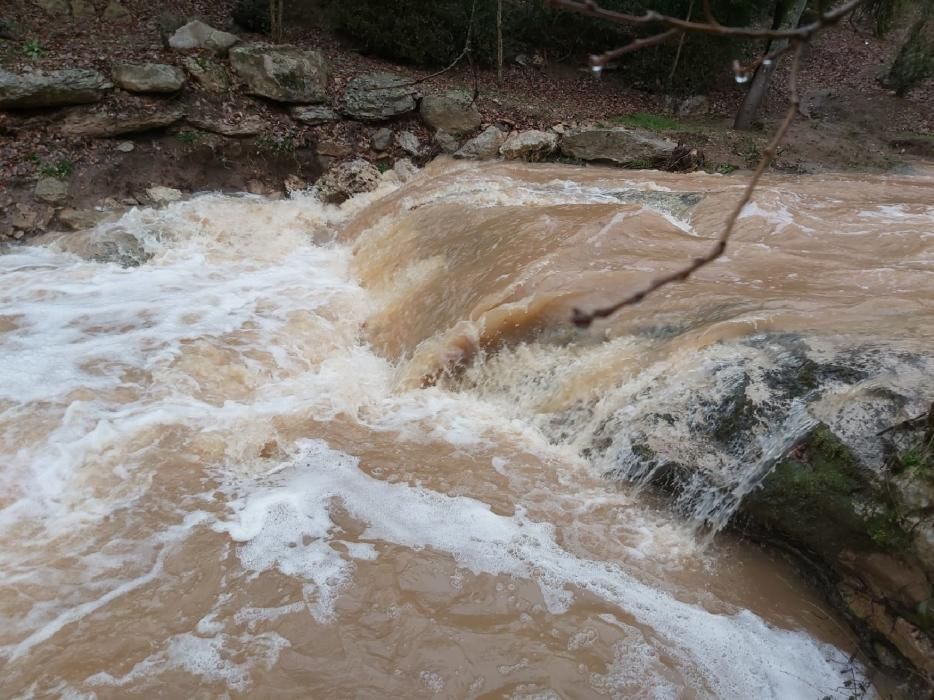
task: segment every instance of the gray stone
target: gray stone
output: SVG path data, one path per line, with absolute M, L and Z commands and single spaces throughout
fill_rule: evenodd
M 417 104 L 418 92 L 414 86 L 405 85 L 406 81 L 398 76 L 386 73 L 371 73 L 356 77 L 347 84 L 343 94 L 339 111 L 349 117 L 366 121 L 383 121 L 415 110 Z
M 165 64 L 148 63 L 146 64 L 115 64 L 112 68 L 113 81 L 125 90 L 136 92 L 166 93 L 177 92 L 185 83 L 185 74 L 183 70 L 177 67 Z
M 586 161 L 610 161 L 622 164 L 670 157 L 676 143 L 645 130 L 620 127 L 584 127 L 568 131 L 561 141 L 560 149 L 563 155 Z
M 372 136 L 370 140 L 371 148 L 376 151 L 384 151 L 388 149 L 392 141 L 393 134 L 391 129 L 387 128 L 379 128 Z
M 210 92 L 224 92 L 229 89 L 230 83 L 226 69 L 221 65 L 211 60 L 200 57 L 186 57 L 182 59 L 182 64 L 196 82 L 202 87 Z
M 409 155 L 414 157 L 420 155 L 421 151 L 421 144 L 417 136 L 412 131 L 402 131 L 395 134 L 395 142 L 401 149 Z
M 40 216 L 36 210 L 21 203 L 14 206 L 11 222 L 12 226 L 16 229 L 26 231 L 31 231 L 37 228 L 39 224 Z
M 132 152 L 135 148 L 135 144 L 131 141 L 122 141 L 117 146 L 117 150 L 123 153 L 128 153 Z
M 418 169 L 408 158 L 402 158 L 394 163 L 393 167 L 393 171 L 402 182 L 406 182 L 414 177 L 418 174 Z
M 70 14 L 71 10 L 67 0 L 35 0 L 35 5 L 51 16 L 66 16 Z
M 693 95 L 676 102 L 675 106 L 673 110 L 676 116 L 685 117 L 700 116 L 709 113 L 710 109 L 709 102 L 706 96 L 702 95 Z
M 155 204 L 164 204 L 179 201 L 183 198 L 183 193 L 177 189 L 161 186 L 156 186 L 146 189 L 146 196 Z
M 520 132 L 514 132 L 508 137 L 499 150 L 500 154 L 508 160 L 523 160 L 534 162 L 541 160 L 555 150 L 557 146 L 558 138 L 555 133 L 536 130 L 529 130 Z
M 247 86 L 246 92 L 280 102 L 295 103 L 320 103 L 327 100 L 328 67 L 321 53 L 288 46 L 279 46 L 258 43 L 238 46 L 230 51 L 230 62 L 234 70 Z
M 359 193 L 373 191 L 378 187 L 380 180 L 380 173 L 374 166 L 362 158 L 336 165 L 315 184 L 321 200 L 328 203 L 340 203 Z
M 170 47 L 177 50 L 206 49 L 218 51 L 225 51 L 235 44 L 240 39 L 235 35 L 217 30 L 198 20 L 195 20 L 186 24 L 173 33 L 168 42 Z
M 489 126 L 477 136 L 469 140 L 459 149 L 454 153 L 454 157 L 460 159 L 469 159 L 484 160 L 496 158 L 499 154 L 499 150 L 506 140 L 506 134 L 495 126 Z
M 443 94 L 428 95 L 423 98 L 420 105 L 420 116 L 427 125 L 435 129 L 443 130 L 455 136 L 461 136 L 473 131 L 481 126 L 481 116 L 471 95 L 463 91 L 451 91 Z
M 318 125 L 339 120 L 340 116 L 332 109 L 325 105 L 298 105 L 290 108 L 289 113 L 294 120 L 310 126 Z
M 61 203 L 67 199 L 69 190 L 68 184 L 64 181 L 53 177 L 46 177 L 39 180 L 36 184 L 34 192 L 34 196 L 40 201 L 51 204 L 57 204 Z
M 432 139 L 433 143 L 444 153 L 450 155 L 456 153 L 460 145 L 459 141 L 455 136 L 443 130 L 439 130 L 434 133 Z
M 0 70 L 0 109 L 38 108 L 91 103 L 100 101 L 107 90 L 114 86 L 98 71 L 83 69 L 65 69 L 45 72 L 35 71 L 16 73 Z
M 131 18 L 131 13 L 121 4 L 115 0 L 111 0 L 105 8 L 103 14 L 104 18 L 111 21 L 125 21 Z
M 79 210 L 68 208 L 61 210 L 57 216 L 58 221 L 62 228 L 72 231 L 86 230 L 93 228 L 99 223 L 106 220 L 114 220 L 119 217 L 119 213 L 93 210 Z
M 258 116 L 252 115 L 246 116 L 238 122 L 227 122 L 220 115 L 204 114 L 194 114 L 187 117 L 186 121 L 193 126 L 204 131 L 229 137 L 240 138 L 254 136 L 266 131 L 268 124 Z
M 142 109 L 117 113 L 97 112 L 74 114 L 64 120 L 59 127 L 61 132 L 65 135 L 96 138 L 116 136 L 131 133 L 141 132 L 168 126 L 184 118 L 184 112 L 181 108 L 170 107 L 156 110 L 143 111 Z

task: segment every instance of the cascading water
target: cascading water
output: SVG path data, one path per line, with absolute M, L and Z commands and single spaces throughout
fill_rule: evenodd
M 886 387 L 920 399 L 932 393 L 932 180 L 926 177 L 776 178 L 746 211 L 727 259 L 585 334 L 567 324 L 571 307 L 600 303 L 709 246 L 742 183 L 717 176 L 677 176 L 544 166 L 435 164 L 406 185 L 387 179 L 378 191 L 334 209 L 305 196 L 286 201 L 211 195 L 158 210 L 135 210 L 116 223 L 0 254 L 0 688 L 4 697 L 223 696 L 436 697 L 846 697 L 840 671 L 859 674 L 852 638 L 783 564 L 725 533 L 706 544 L 696 536 L 696 523 L 719 528 L 779 454 L 816 420 L 832 420 L 834 402 Z M 690 467 L 676 513 L 633 481 L 650 481 L 673 463 Z

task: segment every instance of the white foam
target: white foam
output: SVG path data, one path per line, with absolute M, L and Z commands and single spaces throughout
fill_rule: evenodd
M 91 686 L 113 686 L 120 687 L 141 685 L 145 687 L 156 684 L 159 674 L 169 670 L 181 670 L 196 676 L 209 683 L 223 683 L 232 690 L 243 692 L 251 686 L 251 670 L 259 664 L 269 670 L 275 665 L 282 649 L 291 646 L 287 640 L 277 633 L 266 633 L 237 637 L 223 634 L 207 637 L 184 633 L 171 637 L 160 651 L 147 657 L 138 663 L 125 675 L 116 677 L 106 672 L 96 673 L 84 681 Z M 239 663 L 233 659 L 245 655 L 245 660 Z
M 470 498 L 450 496 L 413 486 L 376 480 L 360 470 L 354 457 L 331 449 L 321 440 L 303 441 L 294 468 L 276 474 L 273 482 L 253 489 L 242 483 L 245 494 L 231 502 L 232 516 L 214 527 L 242 543 L 239 552 L 243 566 L 257 573 L 271 569 L 306 579 L 314 588 L 317 617 L 333 616 L 333 602 L 351 575 L 354 564 L 333 546 L 340 537 L 329 511 L 335 501 L 352 517 L 366 524 L 361 540 L 437 550 L 451 555 L 458 565 L 476 574 L 505 575 L 536 581 L 551 614 L 560 614 L 569 609 L 577 590 L 585 590 L 609 602 L 654 630 L 653 648 L 658 647 L 694 673 L 711 694 L 721 697 L 806 698 L 816 690 L 832 695 L 840 677 L 833 663 L 840 652 L 801 633 L 773 628 L 747 610 L 721 616 L 677 600 L 632 578 L 615 563 L 580 559 L 557 545 L 553 525 L 530 519 L 520 505 L 512 518 L 496 514 L 483 502 Z M 648 659 L 661 652 L 645 649 L 638 652 Z

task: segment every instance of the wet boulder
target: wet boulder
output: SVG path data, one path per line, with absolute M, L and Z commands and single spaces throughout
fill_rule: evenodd
M 347 85 L 342 96 L 339 111 L 350 118 L 366 121 L 384 121 L 416 110 L 419 94 L 416 88 L 400 77 L 387 73 L 369 73 L 354 78 Z
M 183 70 L 177 67 L 165 64 L 148 63 L 144 64 L 115 64 L 112 68 L 112 75 L 115 83 L 127 91 L 147 93 L 171 93 L 180 90 L 185 82 L 185 74 Z
M 0 109 L 19 109 L 40 108 L 93 103 L 100 101 L 113 85 L 99 71 L 84 69 L 65 69 L 54 71 L 32 71 L 17 73 L 0 70 Z
M 356 194 L 375 190 L 378 186 L 380 181 L 380 173 L 374 166 L 364 159 L 356 159 L 351 161 L 338 164 L 318 180 L 316 187 L 320 199 L 325 202 L 339 204 Z
M 928 611 L 934 600 L 934 517 L 934 451 L 919 434 L 913 446 L 895 452 L 881 473 L 867 467 L 847 444 L 823 422 L 795 444 L 743 501 L 738 519 L 747 532 L 759 538 L 780 542 L 810 566 L 839 610 L 856 625 L 874 649 L 893 648 L 916 669 L 934 679 L 934 611 Z
M 562 155 L 579 160 L 588 161 L 607 161 L 623 165 L 640 162 L 653 164 L 659 161 L 664 162 L 669 159 L 677 144 L 646 130 L 621 127 L 603 127 L 596 126 L 578 128 L 567 131 L 561 140 L 560 148 Z
M 328 66 L 323 56 L 317 51 L 305 50 L 290 46 L 276 46 L 260 43 L 240 45 L 232 49 L 229 54 L 231 66 L 246 86 L 247 93 L 281 102 L 307 104 L 321 103 L 327 101 Z
M 478 135 L 469 140 L 454 152 L 454 157 L 460 159 L 487 160 L 496 158 L 499 154 L 499 150 L 506 140 L 506 134 L 495 126 L 489 126 Z
M 422 120 L 431 128 L 444 131 L 454 136 L 462 136 L 477 129 L 481 124 L 481 116 L 471 95 L 464 91 L 451 91 L 441 94 L 426 95 L 422 100 L 419 109 Z
M 507 160 L 523 160 L 531 162 L 539 161 L 551 154 L 557 148 L 558 137 L 555 133 L 536 130 L 527 130 L 529 131 L 514 132 L 510 135 L 499 149 L 499 153 Z
M 874 343 L 856 346 L 786 333 L 750 337 L 698 351 L 705 357 L 703 379 L 698 385 L 674 387 L 666 376 L 653 388 L 651 405 L 634 396 L 623 413 L 607 418 L 594 434 L 586 454 L 610 476 L 650 486 L 670 497 L 674 508 L 703 529 L 734 528 L 791 556 L 856 630 L 867 653 L 894 669 L 913 669 L 934 679 L 934 619 L 928 611 L 934 600 L 934 413 L 928 409 L 934 392 L 934 357 Z

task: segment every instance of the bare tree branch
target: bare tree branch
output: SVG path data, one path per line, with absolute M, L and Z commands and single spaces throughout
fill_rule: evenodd
M 441 75 L 452 69 L 466 56 L 472 51 L 472 38 L 477 4 L 477 0 L 473 0 L 464 46 L 458 56 L 447 66 L 435 72 L 423 77 L 402 83 L 396 83 L 386 86 L 375 86 L 367 90 L 370 91 L 387 90 L 413 86 L 425 82 Z M 476 93 L 474 99 L 477 100 Z M 475 93 L 477 89 L 475 84 Z
M 634 52 L 647 47 L 663 43 L 675 37 L 683 34 L 683 31 L 678 29 L 670 29 L 670 30 L 642 39 L 637 39 L 622 47 L 599 55 L 591 56 L 590 62 L 592 66 L 598 67 L 603 66 L 612 61 L 626 54 Z
M 835 23 L 852 12 L 864 0 L 849 0 L 833 10 L 820 15 L 813 23 L 792 29 L 783 30 L 761 29 L 750 27 L 732 27 L 709 21 L 699 22 L 666 15 L 650 10 L 643 15 L 632 15 L 604 9 L 594 0 L 544 0 L 550 6 L 585 15 L 601 18 L 614 23 L 635 26 L 659 25 L 691 32 L 724 36 L 735 38 L 808 40 L 820 30 Z
M 732 211 L 723 230 L 712 249 L 704 255 L 695 258 L 685 267 L 654 279 L 643 289 L 610 306 L 599 308 L 588 313 L 576 308 L 573 310 L 572 321 L 577 327 L 588 328 L 594 320 L 608 317 L 624 307 L 639 303 L 649 294 L 669 284 L 687 280 L 693 273 L 717 259 L 724 253 L 742 210 L 751 201 L 752 195 L 766 169 L 774 157 L 782 141 L 799 109 L 800 100 L 797 88 L 797 74 L 805 41 L 799 38 L 792 40 L 794 52 L 789 83 L 789 107 L 781 124 L 773 136 L 762 156 L 740 199 Z

